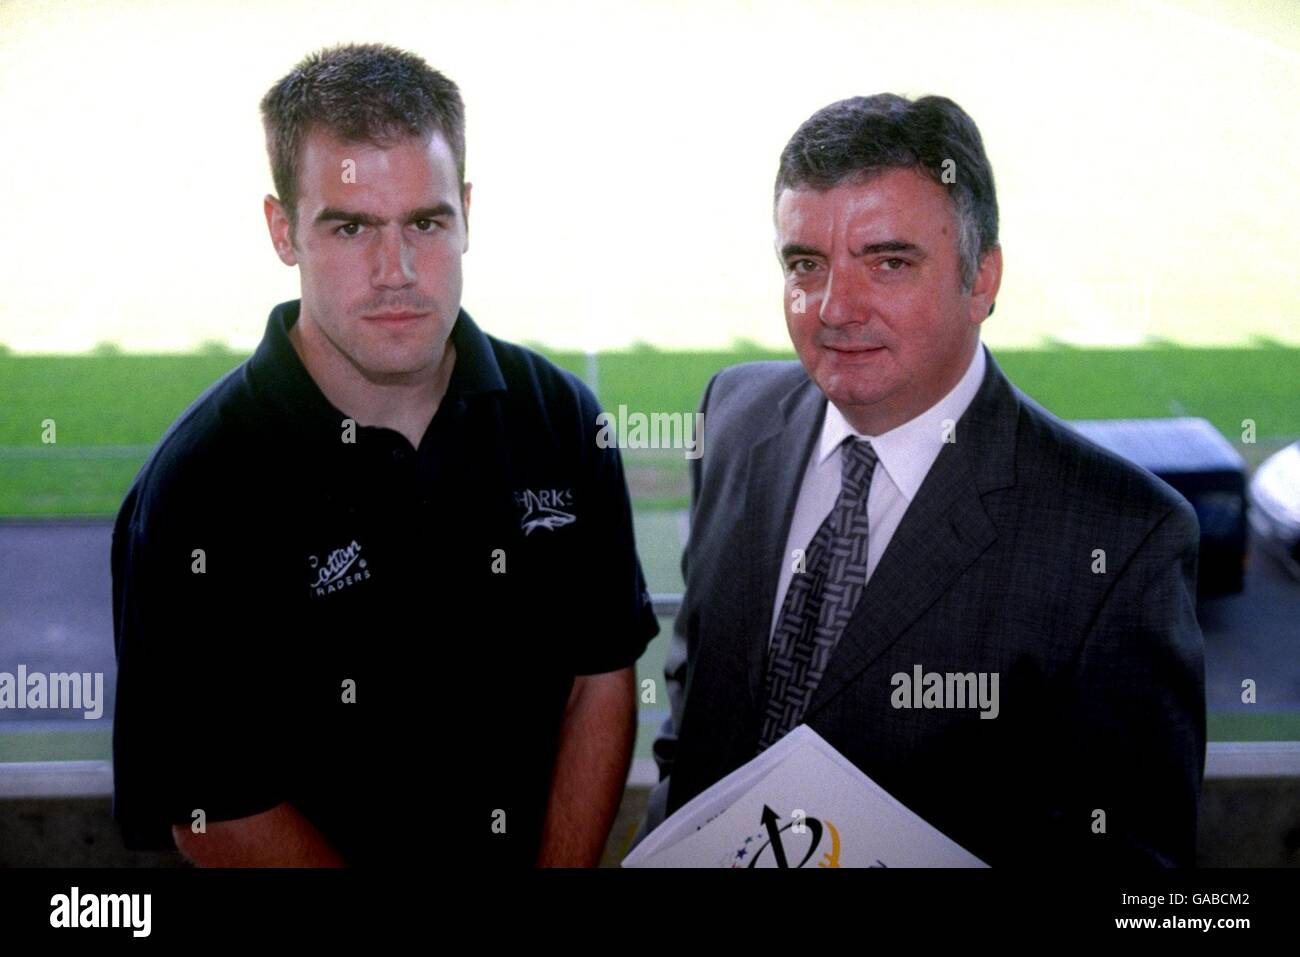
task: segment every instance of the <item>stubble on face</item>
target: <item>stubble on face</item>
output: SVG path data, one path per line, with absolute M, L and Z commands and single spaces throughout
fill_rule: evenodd
M 449 336 L 459 310 L 462 283 L 460 258 L 465 249 L 466 225 L 454 159 L 440 133 L 426 139 L 408 138 L 384 145 L 341 141 L 324 131 L 313 130 L 304 145 L 300 189 L 297 246 L 303 293 L 297 342 L 328 378 L 354 377 L 374 385 L 414 385 L 436 381 L 448 365 Z M 406 318 L 384 318 L 396 313 L 409 313 Z

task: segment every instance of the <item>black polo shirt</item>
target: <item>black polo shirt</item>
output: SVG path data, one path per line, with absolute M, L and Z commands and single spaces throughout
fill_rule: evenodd
M 170 825 L 244 817 L 290 801 L 355 864 L 446 859 L 455 847 L 467 863 L 531 863 L 536 856 L 563 713 L 574 676 L 618 670 L 634 663 L 658 629 L 635 551 L 625 478 L 617 449 L 598 447 L 597 401 L 579 380 L 532 351 L 486 336 L 462 310 L 451 333 L 457 356 L 447 392 L 417 449 L 395 430 L 349 424 L 311 379 L 286 334 L 299 315 L 297 300 L 275 306 L 256 354 L 203 393 L 168 430 L 128 491 L 115 526 L 112 550 L 114 621 L 119 673 L 114 727 L 115 813 L 130 848 L 171 846 Z

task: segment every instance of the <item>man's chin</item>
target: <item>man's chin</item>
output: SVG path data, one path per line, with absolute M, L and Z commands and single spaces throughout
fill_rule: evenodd
M 429 373 L 431 363 L 427 356 L 373 356 L 365 357 L 355 363 L 356 367 L 367 380 L 378 383 L 397 381 Z
M 883 383 L 876 381 L 864 381 L 862 377 L 837 373 L 823 376 L 816 379 L 817 385 L 837 406 L 869 406 L 879 402 L 888 396 L 890 391 Z

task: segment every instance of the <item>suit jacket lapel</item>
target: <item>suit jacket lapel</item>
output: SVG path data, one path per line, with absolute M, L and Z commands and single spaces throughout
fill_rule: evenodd
M 896 529 L 838 643 L 804 718 L 810 718 L 896 641 L 909 626 L 947 590 L 959 576 L 998 536 L 982 502 L 983 493 L 1014 484 L 1014 459 L 1017 404 L 1012 388 L 988 354 L 982 386 L 957 424 L 954 443 L 945 445 Z
M 826 398 L 809 379 L 790 393 L 781 403 L 783 423 L 756 443 L 750 452 L 746 482 L 744 559 L 747 569 L 745 620 L 740 632 L 744 647 L 751 705 L 756 707 L 761 693 L 768 638 L 771 630 L 776 589 L 782 561 L 791 560 L 784 554 L 789 530 L 808 458 L 820 433 L 826 407 Z

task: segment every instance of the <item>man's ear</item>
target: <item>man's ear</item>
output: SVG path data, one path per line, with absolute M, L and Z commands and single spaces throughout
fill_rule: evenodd
M 992 313 L 996 296 L 1000 287 L 1002 271 L 1002 255 L 1000 245 L 994 245 L 981 258 L 970 296 L 969 319 L 972 324 L 978 325 Z
M 269 194 L 264 198 L 264 211 L 273 246 L 280 260 L 288 266 L 298 265 L 295 248 L 293 244 L 293 229 L 285 210 L 277 198 Z
M 468 237 L 469 235 L 469 216 L 471 199 L 472 185 L 471 181 L 464 184 L 462 195 L 462 209 L 465 226 L 465 240 L 462 252 L 467 252 L 469 247 Z

